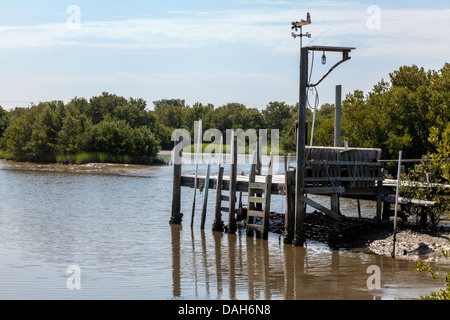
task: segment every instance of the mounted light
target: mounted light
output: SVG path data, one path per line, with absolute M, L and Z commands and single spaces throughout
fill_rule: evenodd
M 321 59 L 321 63 L 324 65 L 325 65 L 327 61 L 326 56 L 324 51 L 323 54 L 323 55 Z

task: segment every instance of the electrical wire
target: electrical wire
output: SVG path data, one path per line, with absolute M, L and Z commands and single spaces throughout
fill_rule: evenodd
M 308 92 L 306 97 L 307 105 L 312 111 L 313 109 L 313 120 L 311 129 L 310 146 L 314 145 L 313 144 L 314 132 L 315 122 L 316 110 L 318 109 L 319 103 L 319 96 L 318 91 L 316 86 L 314 86 L 315 92 L 316 92 L 315 99 L 314 107 L 312 107 L 309 101 L 309 96 Z M 308 85 L 310 83 L 309 80 L 311 79 L 314 66 L 314 61 L 315 53 L 313 50 L 312 59 L 310 73 L 309 77 L 307 81 Z

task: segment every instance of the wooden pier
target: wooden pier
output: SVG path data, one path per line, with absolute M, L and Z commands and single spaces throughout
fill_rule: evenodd
M 198 176 L 195 184 L 196 175 L 182 174 L 181 164 L 174 164 L 173 197 L 171 223 L 181 223 L 183 215 L 180 211 L 181 191 L 182 187 L 194 188 L 194 184 L 200 189 L 208 184 L 210 190 L 216 190 L 215 220 L 212 226 L 215 231 L 226 231 L 230 233 L 235 233 L 237 220 L 247 220 L 247 235 L 252 236 L 254 230 L 259 237 L 267 238 L 271 195 L 282 195 L 286 197 L 284 243 L 295 243 L 294 238 L 303 230 L 303 226 L 298 224 L 299 218 L 295 216 L 296 169 L 288 165 L 285 157 L 284 175 L 273 175 L 271 170 L 272 160 L 269 164 L 268 174 L 261 176 L 261 164 L 258 158 L 252 162 L 250 175 L 237 175 L 236 153 L 232 164 L 229 171 L 232 175 L 224 175 L 224 166 L 219 166 L 218 174 L 209 176 L 209 180 L 204 176 Z M 340 217 L 339 198 L 350 198 L 376 201 L 376 220 L 389 219 L 390 215 L 390 204 L 394 203 L 395 183 L 384 179 L 383 170 L 383 165 L 380 161 L 381 149 L 359 148 L 317 147 L 305 147 L 306 155 L 305 185 L 301 190 L 300 200 L 303 205 L 312 207 L 329 217 L 333 223 L 333 233 L 337 233 L 338 223 Z M 311 199 L 308 195 L 316 195 L 329 196 L 331 204 L 330 209 Z M 237 206 L 237 193 L 247 193 L 248 206 L 245 211 L 241 206 Z M 406 199 L 400 199 L 399 203 L 407 203 L 424 207 L 433 206 L 431 202 Z M 223 213 L 229 214 L 226 218 L 221 217 Z M 228 195 L 223 195 L 223 191 L 228 191 Z M 223 206 L 223 202 L 228 202 L 227 206 Z

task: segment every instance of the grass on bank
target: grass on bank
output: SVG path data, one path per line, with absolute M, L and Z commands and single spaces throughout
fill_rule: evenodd
M 106 153 L 96 152 L 82 152 L 76 154 L 56 155 L 53 160 L 40 161 L 43 162 L 52 162 L 64 164 L 77 164 L 100 163 L 109 163 L 132 164 L 142 164 L 146 165 L 155 164 L 165 164 L 166 161 L 158 157 L 141 157 L 137 158 L 129 155 L 115 155 Z M 11 153 L 0 150 L 0 159 L 20 161 L 24 161 L 16 157 Z M 34 162 L 40 162 L 39 160 Z

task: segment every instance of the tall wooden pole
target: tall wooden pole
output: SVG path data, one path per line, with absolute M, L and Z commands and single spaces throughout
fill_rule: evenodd
M 305 172 L 306 164 L 305 166 L 306 158 L 305 146 L 306 134 L 306 105 L 308 61 L 308 48 L 301 48 L 300 67 L 299 105 L 298 112 L 297 148 L 296 153 L 297 168 L 296 171 L 296 186 L 295 195 L 296 199 L 295 208 L 295 235 L 293 244 L 297 246 L 303 246 L 305 241 L 304 228 L 304 221 L 306 208 L 305 204 L 302 200 L 302 190 L 305 186 Z
M 340 147 L 341 145 L 340 141 L 341 139 L 341 114 L 342 94 L 342 86 L 337 84 L 336 88 L 335 107 L 335 117 L 334 138 L 334 147 Z

